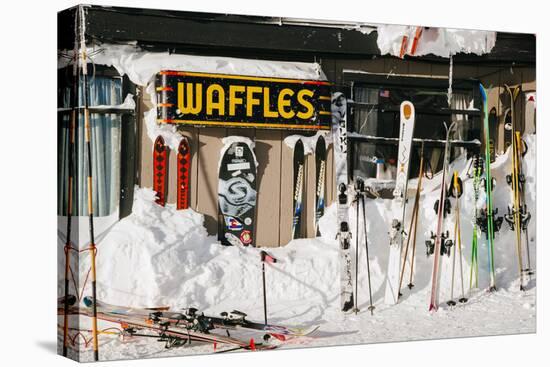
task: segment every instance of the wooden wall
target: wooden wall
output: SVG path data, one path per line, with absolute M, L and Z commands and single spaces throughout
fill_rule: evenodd
M 293 209 L 293 152 L 284 142 L 284 138 L 293 133 L 279 130 L 180 127 L 179 131 L 189 138 L 191 148 L 190 207 L 205 215 L 205 225 L 210 235 L 216 235 L 218 227 L 217 220 L 218 165 L 223 137 L 234 135 L 245 136 L 255 141 L 255 153 L 258 159 L 257 176 L 258 191 L 256 213 L 256 246 L 267 247 L 284 246 L 290 241 Z M 302 237 L 314 237 L 315 199 L 316 180 L 315 175 L 315 158 L 311 154 L 306 157 L 304 204 L 304 224 Z M 139 183 L 140 187 L 152 187 L 152 142 L 147 135 L 146 129 L 141 120 L 141 153 Z M 177 152 L 169 150 L 168 184 L 167 201 L 173 204 L 176 200 L 176 158 Z M 332 145 L 327 152 L 327 166 L 325 192 L 327 206 L 334 201 L 334 167 L 332 153 Z M 150 103 L 142 98 L 141 107 L 144 112 L 150 108 Z M 308 133 L 296 132 L 296 134 L 304 135 Z

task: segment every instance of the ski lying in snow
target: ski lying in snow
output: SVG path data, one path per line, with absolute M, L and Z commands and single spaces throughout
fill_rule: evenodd
M 156 191 L 157 195 L 156 203 L 162 206 L 166 205 L 166 196 L 167 160 L 167 148 L 165 144 L 164 140 L 162 136 L 158 136 L 154 143 L 153 156 L 153 189 Z
M 213 328 L 217 328 L 230 330 L 243 329 L 265 333 L 272 335 L 297 337 L 308 336 L 315 332 L 320 327 L 318 326 L 307 328 L 287 327 L 283 326 L 253 322 L 245 319 L 246 314 L 235 310 L 231 312 L 223 312 L 220 317 L 209 316 L 199 312 L 195 309 L 191 308 L 180 312 L 168 311 L 162 311 L 150 313 L 150 318 L 154 320 L 160 320 L 175 325 L 183 323 L 210 325 Z
M 449 234 L 444 233 L 444 218 L 446 213 L 451 208 L 446 208 L 447 198 L 447 176 L 450 157 L 450 135 L 457 123 L 453 122 L 448 128 L 445 124 L 446 132 L 446 145 L 445 145 L 443 166 L 441 178 L 440 193 L 437 203 L 437 221 L 435 234 L 432 233 L 431 239 L 426 241 L 428 255 L 433 254 L 434 258 L 431 283 L 431 291 L 429 309 L 430 313 L 438 310 L 439 304 L 439 291 L 441 271 L 440 271 L 442 255 L 446 253 L 449 248 L 450 244 L 447 239 Z
M 393 217 L 390 232 L 390 237 L 389 256 L 386 287 L 384 300 L 386 304 L 397 304 L 399 296 L 399 286 L 402 246 L 405 233 L 403 228 L 405 220 L 406 202 L 409 168 L 410 155 L 415 121 L 415 110 L 413 104 L 408 101 L 403 101 L 400 107 L 400 132 L 397 163 L 397 168 L 395 188 L 393 193 L 394 197 L 392 204 Z
M 302 217 L 303 195 L 305 163 L 303 140 L 299 139 L 294 146 L 293 167 L 294 174 L 293 197 L 293 216 L 291 238 L 293 239 L 301 237 L 302 231 Z
M 182 325 L 175 326 L 165 323 L 153 320 L 148 317 L 138 313 L 134 314 L 115 312 L 98 304 L 97 309 L 98 319 L 111 322 L 118 323 L 122 326 L 126 334 L 132 336 L 147 336 L 150 334 L 138 334 L 137 331 L 142 330 L 147 330 L 156 333 L 160 341 L 166 342 L 166 347 L 169 348 L 178 346 L 189 345 L 191 341 L 218 344 L 224 344 L 233 345 L 243 349 L 258 350 L 274 349 L 278 345 L 255 343 L 253 338 L 248 342 L 233 337 L 220 335 L 209 331 L 202 331 L 193 326 L 189 327 Z M 85 297 L 84 302 L 87 308 L 91 307 L 92 297 Z M 81 310 L 80 313 L 86 315 L 90 314 L 90 310 Z
M 287 327 L 250 321 L 246 319 L 246 314 L 240 311 L 235 310 L 231 312 L 222 312 L 220 317 L 206 315 L 194 308 L 190 308 L 179 311 L 170 311 L 164 308 L 137 308 L 113 305 L 97 300 L 98 307 L 101 307 L 103 312 L 114 315 L 137 316 L 154 322 L 187 328 L 191 327 L 197 330 L 205 332 L 218 328 L 227 330 L 244 329 L 270 334 L 286 336 L 308 336 L 317 330 L 319 326 L 309 327 L 311 328 Z M 84 297 L 84 304 L 91 304 L 93 297 Z
M 244 142 L 234 142 L 223 152 L 219 172 L 218 195 L 218 209 L 219 225 L 218 238 L 223 245 L 255 246 L 255 222 L 254 224 L 257 192 L 256 167 L 254 155 L 249 145 Z
M 331 99 L 332 125 L 332 130 L 334 142 L 334 154 L 336 174 L 337 192 L 337 209 L 338 227 L 337 240 L 339 241 L 340 253 L 340 277 L 341 289 L 340 293 L 341 303 L 341 310 L 344 312 L 350 312 L 354 306 L 351 249 L 351 234 L 349 226 L 348 176 L 347 163 L 347 102 L 345 97 L 342 93 L 338 92 L 333 94 Z
M 320 232 L 318 227 L 319 219 L 324 215 L 325 203 L 325 190 L 326 168 L 326 159 L 327 157 L 325 140 L 323 136 L 319 136 L 316 145 L 315 153 L 316 169 L 316 200 L 315 221 L 314 226 L 316 235 L 320 237 Z
M 177 162 L 177 210 L 189 208 L 189 180 L 190 158 L 190 148 L 188 140 L 186 137 L 182 137 L 178 147 Z

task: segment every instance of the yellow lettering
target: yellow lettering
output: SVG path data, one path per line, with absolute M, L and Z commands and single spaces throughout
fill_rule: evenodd
M 212 84 L 207 88 L 206 93 L 206 105 L 207 115 L 213 115 L 213 110 L 217 110 L 217 114 L 222 117 L 225 113 L 225 94 L 224 90 L 222 86 L 218 84 Z M 214 101 L 214 92 L 217 92 L 217 101 Z
M 306 120 L 306 119 L 310 119 L 313 116 L 314 110 L 312 103 L 308 100 L 303 97 L 307 97 L 306 96 L 311 98 L 313 96 L 314 92 L 310 90 L 305 89 L 301 89 L 297 94 L 297 99 L 298 103 L 305 107 L 306 111 L 300 111 L 296 114 L 298 118 Z
M 267 118 L 276 118 L 279 116 L 277 112 L 278 111 L 271 111 L 270 108 L 270 91 L 269 87 L 265 87 L 263 88 L 264 102 L 264 117 Z
M 261 93 L 262 91 L 262 87 L 255 86 L 251 86 L 247 88 L 246 109 L 246 113 L 248 117 L 254 116 L 253 115 L 253 107 L 259 105 L 261 100 L 255 97 L 254 98 L 254 94 Z
M 291 100 L 288 98 L 284 98 L 287 96 L 291 97 L 295 93 L 291 89 L 285 88 L 280 91 L 278 99 L 278 109 L 279 113 L 283 118 L 287 119 L 291 119 L 295 114 L 293 110 L 292 109 L 288 110 L 286 108 L 291 106 Z
M 246 90 L 244 86 L 234 85 L 230 85 L 229 88 L 229 113 L 231 116 L 235 116 L 236 104 L 242 105 L 243 104 L 243 100 L 241 97 L 237 97 L 236 94 L 238 93 L 242 93 Z
M 195 84 L 195 90 L 196 98 L 193 98 L 193 83 L 187 83 L 186 88 L 186 93 L 184 93 L 184 83 L 181 81 L 178 85 L 178 108 L 181 114 L 199 114 L 202 108 L 202 84 Z M 184 98 L 184 94 L 186 94 L 186 98 Z

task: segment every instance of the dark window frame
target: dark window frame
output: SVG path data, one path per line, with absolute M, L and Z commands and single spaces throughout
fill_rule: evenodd
M 447 91 L 449 82 L 447 78 L 423 76 L 373 73 L 358 71 L 343 71 L 343 79 L 346 86 L 347 95 L 353 99 L 354 88 L 360 87 L 376 89 L 395 88 L 420 88 L 437 89 L 441 91 Z M 453 92 L 467 92 L 473 96 L 475 110 L 454 110 L 446 107 L 425 109 L 420 108 L 416 109 L 417 114 L 440 117 L 444 121 L 450 123 L 453 114 L 468 116 L 474 126 L 479 126 L 470 138 L 483 142 L 482 125 L 482 103 L 479 88 L 479 80 L 471 78 L 453 80 Z M 394 136 L 390 139 L 378 140 L 348 134 L 349 138 L 348 172 L 350 180 L 354 180 L 355 170 L 355 156 L 359 148 L 359 144 L 369 143 L 375 147 L 393 145 L 397 150 L 398 136 Z M 355 111 L 372 106 L 352 100 L 348 105 L 348 133 L 355 133 Z M 399 106 L 381 105 L 377 113 L 394 113 L 394 124 L 399 124 Z M 452 146 L 466 148 L 468 156 L 480 153 L 481 144 L 461 143 Z M 438 142 L 426 142 L 424 150 L 442 149 L 445 144 Z M 416 141 L 413 144 L 413 155 L 419 155 L 421 143 Z M 413 164 L 409 172 L 410 177 L 417 177 L 418 170 Z M 393 132 L 399 132 L 398 128 L 393 128 Z M 437 139 L 444 139 L 444 136 L 438 136 Z M 439 167 L 432 167 L 437 172 Z M 417 158 L 412 157 L 413 162 Z

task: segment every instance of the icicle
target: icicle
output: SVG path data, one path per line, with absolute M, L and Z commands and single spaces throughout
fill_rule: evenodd
M 447 97 L 449 108 L 451 108 L 452 93 L 453 73 L 453 57 L 451 54 L 449 57 L 450 61 L 449 70 L 449 85 L 447 93 Z

